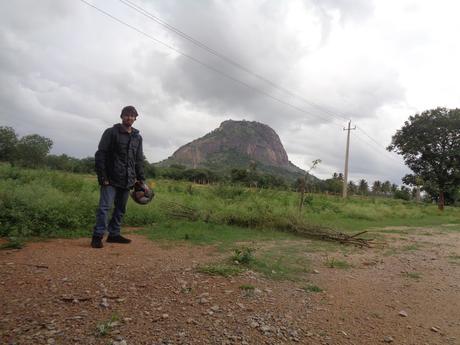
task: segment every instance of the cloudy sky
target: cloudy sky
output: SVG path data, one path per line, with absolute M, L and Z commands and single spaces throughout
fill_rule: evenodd
M 0 124 L 14 127 L 20 136 L 37 132 L 54 140 L 53 153 L 82 157 L 93 155 L 103 130 L 119 121 L 119 111 L 126 104 L 136 105 L 140 115 L 135 125 L 143 134 L 147 159 L 152 162 L 167 158 L 180 146 L 211 131 L 226 119 L 259 121 L 268 124 L 278 133 L 292 162 L 307 170 L 312 160 L 319 158 L 323 161 L 313 173 L 324 179 L 343 170 L 346 133 L 343 129 L 349 119 L 357 129 L 351 132 L 350 179 L 389 180 L 398 184 L 407 171 L 399 156 L 384 150 L 395 132 L 410 115 L 439 106 L 454 108 L 460 106 L 460 20 L 460 2 L 456 0 L 288 0 L 199 0 L 84 0 L 106 13 L 101 12 L 80 0 L 17 0 L 0 2 Z M 185 39 L 173 31 L 174 27 L 190 39 Z

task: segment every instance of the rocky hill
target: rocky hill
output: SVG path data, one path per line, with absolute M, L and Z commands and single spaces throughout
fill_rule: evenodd
M 289 161 L 287 154 L 276 132 L 267 125 L 253 121 L 238 121 L 228 120 L 221 123 L 219 127 L 211 132 L 179 148 L 167 159 L 156 164 L 160 166 L 167 166 L 178 164 L 191 168 L 206 168 L 218 171 L 229 170 L 233 168 L 247 168 L 255 162 L 257 170 L 290 179 L 300 176 L 306 173 Z

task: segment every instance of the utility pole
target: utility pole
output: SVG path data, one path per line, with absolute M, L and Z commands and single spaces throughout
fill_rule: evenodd
M 345 156 L 345 165 L 343 183 L 343 190 L 342 194 L 343 198 L 347 198 L 348 178 L 348 169 L 349 151 L 350 135 L 350 131 L 356 129 L 356 125 L 354 128 L 351 128 L 351 119 L 348 123 L 348 128 L 343 128 L 344 132 L 346 129 L 347 133 L 346 153 Z

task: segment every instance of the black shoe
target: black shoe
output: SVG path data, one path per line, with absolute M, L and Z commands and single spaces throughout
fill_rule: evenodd
M 98 236 L 94 236 L 92 237 L 91 246 L 93 248 L 103 248 L 102 237 Z
M 120 243 L 127 244 L 131 242 L 131 240 L 124 237 L 120 235 L 112 236 L 109 235 L 107 239 L 107 242 L 112 243 Z

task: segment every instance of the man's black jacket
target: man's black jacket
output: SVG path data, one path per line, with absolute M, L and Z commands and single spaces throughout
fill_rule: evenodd
M 138 180 L 144 181 L 143 158 L 142 138 L 137 129 L 132 128 L 131 133 L 128 133 L 124 127 L 120 124 L 115 124 L 113 127 L 106 129 L 102 136 L 95 157 L 95 163 L 98 180 L 101 185 L 108 180 L 111 186 L 130 189 L 134 184 Z

